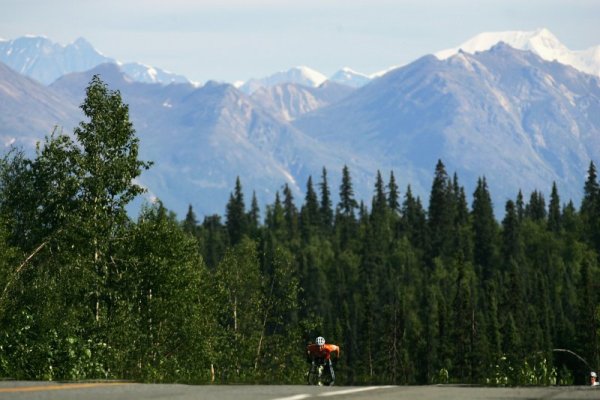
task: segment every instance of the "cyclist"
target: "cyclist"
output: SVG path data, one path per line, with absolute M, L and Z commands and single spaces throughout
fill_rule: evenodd
M 318 336 L 315 344 L 309 344 L 307 347 L 307 355 L 309 359 L 312 363 L 323 364 L 328 368 L 330 375 L 331 379 L 330 386 L 334 384 L 335 379 L 335 375 L 331 359 L 331 353 L 336 353 L 336 358 L 340 358 L 340 350 L 339 346 L 332 344 L 326 344 L 324 337 Z

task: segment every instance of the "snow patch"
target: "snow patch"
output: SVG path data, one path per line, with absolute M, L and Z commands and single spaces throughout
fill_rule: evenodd
M 566 65 L 570 65 L 579 70 L 593 75 L 600 76 L 600 46 L 593 47 L 582 51 L 573 51 L 564 46 L 546 27 L 532 31 L 515 31 L 485 32 L 477 35 L 457 47 L 439 51 L 433 54 L 439 59 L 443 60 L 451 57 L 461 51 L 473 54 L 477 52 L 486 51 L 490 49 L 498 43 L 503 42 L 516 49 L 530 51 L 548 61 L 556 61 Z

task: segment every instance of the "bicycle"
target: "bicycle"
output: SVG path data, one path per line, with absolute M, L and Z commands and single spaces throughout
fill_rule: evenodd
M 306 375 L 307 375 L 307 385 L 329 386 L 333 386 L 333 380 L 331 375 L 331 371 L 328 367 L 327 369 L 324 360 L 313 360 Z

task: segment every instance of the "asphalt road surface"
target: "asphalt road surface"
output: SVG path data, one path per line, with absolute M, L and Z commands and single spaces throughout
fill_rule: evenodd
M 444 400 L 448 399 L 491 400 L 511 399 L 516 400 L 553 399 L 600 399 L 600 387 L 575 386 L 571 387 L 535 387 L 513 388 L 491 388 L 448 385 L 420 386 L 385 386 L 339 387 L 294 386 L 274 385 L 211 385 L 201 386 L 168 384 L 141 384 L 122 382 L 90 382 L 68 383 L 45 382 L 0 381 L 0 399 L 55 400 L 102 400 L 106 399 L 129 400 L 160 400 L 165 399 L 188 400 L 298 400 L 309 399 L 332 400 Z

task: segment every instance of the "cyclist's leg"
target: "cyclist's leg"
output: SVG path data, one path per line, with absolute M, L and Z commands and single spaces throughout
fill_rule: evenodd
M 330 359 L 326 361 L 329 369 L 331 380 L 329 384 L 331 387 L 334 383 L 335 379 L 335 375 L 331 359 Z

